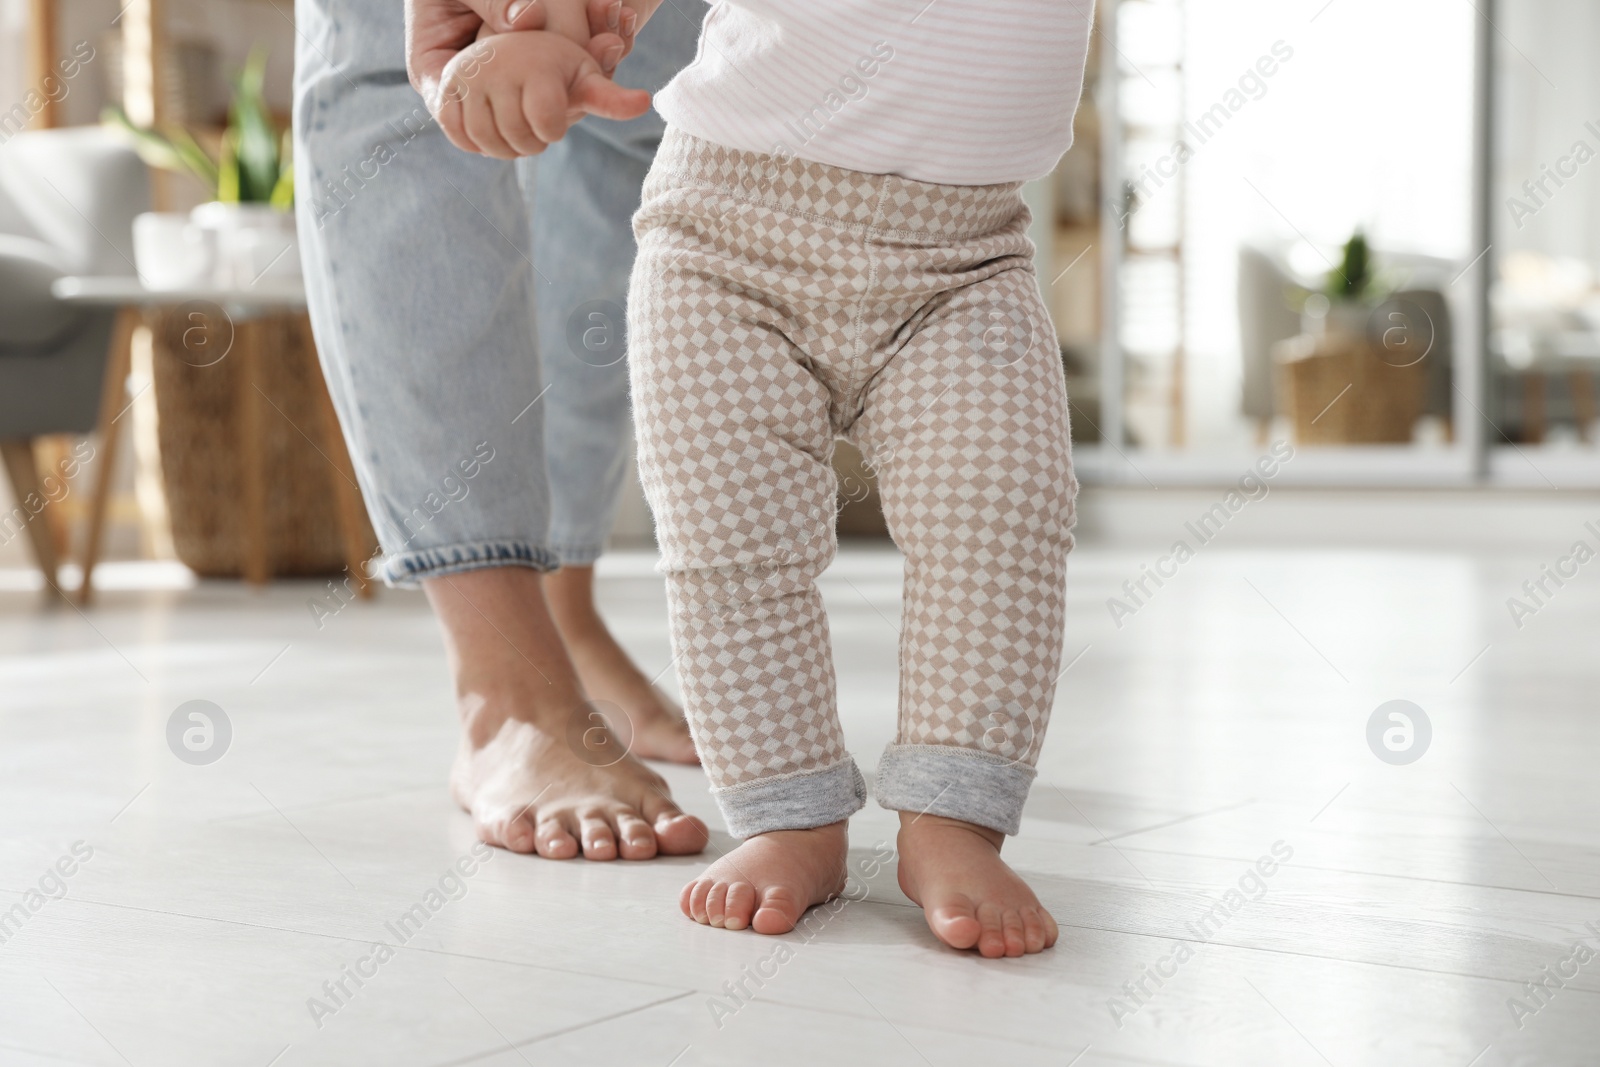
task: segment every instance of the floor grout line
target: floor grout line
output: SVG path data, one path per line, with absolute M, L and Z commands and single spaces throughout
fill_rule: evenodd
M 686 989 L 672 996 L 594 1019 L 564 1027 L 508 1044 L 513 1051 L 519 1051 L 523 1048 L 599 1025 L 614 1022 L 623 1018 L 695 995 L 700 990 Z M 500 1044 L 487 1051 L 437 1063 L 431 1067 L 459 1067 L 498 1055 L 506 1050 L 506 1044 Z
M 1276 956 L 1325 960 L 1357 966 L 1381 968 L 1385 970 L 1431 974 L 1482 981 L 1519 983 L 1520 979 L 1330 955 L 1325 953 L 1297 951 L 1262 945 L 1247 945 L 1218 940 L 1204 941 L 1158 933 L 1079 923 L 1059 922 L 1062 927 L 1118 936 L 1188 942 L 1198 945 L 1215 945 L 1246 953 L 1269 953 Z M 448 958 L 520 967 L 531 970 L 646 986 L 682 989 L 682 985 L 637 978 L 624 978 L 609 974 L 450 950 L 403 945 L 406 950 Z M 136 906 L 71 898 L 76 903 L 202 922 L 212 922 L 270 932 L 316 938 L 341 943 L 362 941 L 358 937 L 258 924 L 237 920 L 150 909 Z M 1568 985 L 1568 989 L 1600 996 L 1600 990 Z M 1559 948 L 1562 943 L 1527 940 L 1523 943 Z M 719 995 L 718 990 L 704 990 L 694 987 L 689 992 Z M 55 923 L 72 925 L 71 921 L 53 916 Z M 860 902 L 897 906 L 889 902 L 864 900 Z M 812 1010 L 826 1010 L 809 1005 L 791 1005 Z
M 1242 945 L 1220 940 L 1205 941 L 1187 937 L 1177 937 L 1167 934 L 1125 930 L 1058 922 L 1061 927 L 1130 937 L 1158 939 L 1165 942 L 1181 942 L 1198 946 L 1214 946 L 1244 953 L 1260 953 L 1283 957 L 1326 961 L 1360 967 L 1371 967 L 1388 971 L 1436 975 L 1467 980 L 1510 984 L 1519 990 L 1527 979 L 1523 977 L 1498 976 L 1361 959 L 1354 959 L 1322 953 L 1276 948 L 1270 946 Z M 1563 988 L 1600 997 L 1600 987 L 1591 988 L 1569 984 Z M 1555 949 L 1567 947 L 1560 942 L 1537 942 L 1529 941 L 1529 945 L 1540 945 Z
M 1255 798 L 1245 800 L 1204 811 L 1179 817 L 1166 822 L 1142 828 L 1109 835 L 1088 843 L 1092 846 L 1108 843 L 1128 837 L 1161 829 L 1233 810 L 1244 808 L 1257 802 Z
M 1579 900 L 1600 900 L 1600 893 L 1583 893 L 1518 886 L 1499 885 L 1395 873 L 1386 871 L 1357 870 L 1296 862 L 1288 865 L 1299 870 L 1308 870 L 1359 877 L 1383 878 L 1427 884 L 1435 884 L 1514 893 L 1526 893 Z M 1224 862 L 1252 863 L 1256 857 L 1244 856 L 1226 856 L 1150 848 L 1131 847 L 1129 850 L 1149 854 L 1212 860 Z

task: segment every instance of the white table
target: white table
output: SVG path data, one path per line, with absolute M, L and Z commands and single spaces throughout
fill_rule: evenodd
M 175 308 L 196 302 L 216 305 L 233 326 L 233 342 L 223 358 L 235 359 L 239 367 L 235 400 L 244 536 L 244 577 L 250 584 L 262 586 L 271 578 L 265 535 L 265 482 L 262 458 L 260 392 L 257 386 L 258 367 L 263 355 L 258 326 L 262 318 L 289 316 L 310 352 L 316 349 L 305 307 L 305 290 L 300 282 L 265 281 L 245 289 L 199 287 L 171 290 L 148 290 L 134 276 L 122 277 L 62 277 L 51 286 L 54 296 L 67 303 L 118 309 L 108 361 L 98 426 L 103 451 L 90 504 L 90 527 L 85 544 L 79 602 L 86 603 L 92 591 L 90 579 L 99 554 L 117 438 L 113 424 L 124 408 L 132 334 L 141 323 Z M 360 597 L 371 597 L 375 591 L 366 576 L 362 499 L 332 403 L 325 387 L 318 390 L 320 416 L 316 444 L 329 462 L 329 483 L 349 575 Z

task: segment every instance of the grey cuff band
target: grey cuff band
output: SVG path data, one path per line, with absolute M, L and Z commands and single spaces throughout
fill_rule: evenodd
M 822 770 L 799 772 L 764 778 L 712 791 L 731 834 L 742 838 L 781 829 L 809 829 L 845 820 L 865 805 L 866 789 L 862 775 L 853 760 L 847 757 L 844 761 Z
M 885 750 L 876 773 L 875 786 L 879 804 L 887 809 L 932 814 L 964 821 L 1012 835 L 1020 830 L 1020 817 L 1030 786 L 1037 772 L 1034 768 L 993 754 L 955 746 L 890 744 Z

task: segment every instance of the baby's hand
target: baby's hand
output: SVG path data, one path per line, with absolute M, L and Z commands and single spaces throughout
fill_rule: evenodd
M 450 141 L 462 149 L 504 159 L 539 154 L 586 114 L 622 120 L 638 117 L 650 107 L 650 94 L 642 90 L 625 89 L 612 82 L 593 55 L 570 37 L 556 32 L 522 31 L 484 37 L 461 51 L 445 66 L 429 106 Z

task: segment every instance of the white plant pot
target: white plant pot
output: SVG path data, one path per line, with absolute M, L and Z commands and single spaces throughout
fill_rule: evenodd
M 215 255 L 214 242 L 209 234 L 186 214 L 148 212 L 137 215 L 133 222 L 133 240 L 135 264 L 141 283 L 152 290 L 175 290 L 210 284 L 213 275 Z
M 190 216 L 194 223 L 211 236 L 215 253 L 214 284 L 224 288 L 240 289 L 300 279 L 301 269 L 294 215 L 260 204 L 243 204 L 214 201 L 196 207 Z
M 1327 305 L 1322 314 L 1317 314 L 1309 308 L 1303 316 L 1302 331 L 1312 336 L 1347 342 L 1358 341 L 1367 337 L 1374 309 L 1372 305 L 1362 301 L 1339 300 Z

